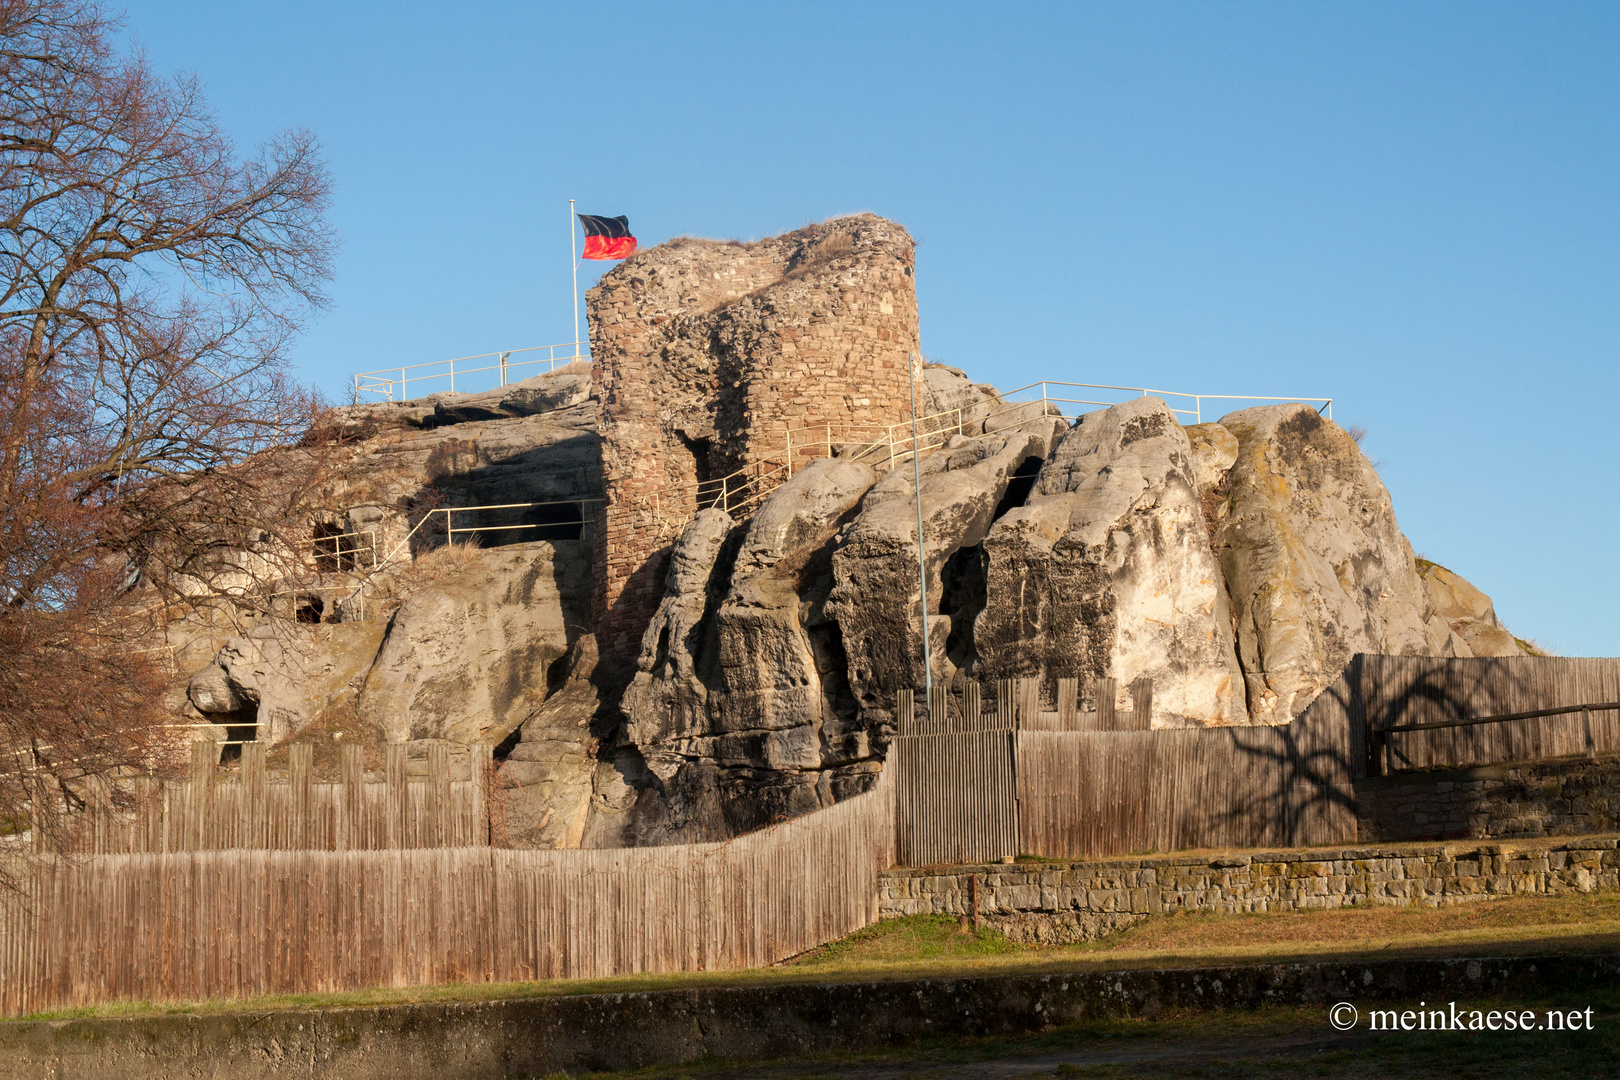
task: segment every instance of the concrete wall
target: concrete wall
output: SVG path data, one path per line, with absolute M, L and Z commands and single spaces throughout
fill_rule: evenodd
M 1450 770 L 1436 770 L 1357 780 L 1358 833 L 1363 841 L 1393 841 L 1458 838 L 1495 839 L 1564 836 L 1620 831 L 1620 761 L 1609 758 L 1592 761 L 1523 763 Z
M 663 591 L 663 566 L 676 521 L 698 509 L 694 486 L 700 479 L 725 476 L 744 466 L 782 459 L 786 430 L 814 425 L 888 425 L 908 417 L 911 355 L 919 349 L 912 240 L 901 226 L 865 213 L 749 244 L 680 238 L 638 254 L 609 272 L 587 297 L 607 505 L 596 533 L 596 632 L 604 658 L 632 661 Z
M 1590 837 L 1557 845 L 1459 844 L 1190 856 L 1162 856 L 1094 861 L 1053 862 L 890 870 L 880 881 L 880 914 L 888 918 L 920 913 L 972 914 L 973 877 L 978 879 L 978 909 L 983 920 L 1015 940 L 1048 943 L 1092 940 L 1160 913 L 1294 911 L 1372 904 L 1435 906 L 1509 895 L 1532 895 L 1620 888 L 1620 851 L 1615 838 Z

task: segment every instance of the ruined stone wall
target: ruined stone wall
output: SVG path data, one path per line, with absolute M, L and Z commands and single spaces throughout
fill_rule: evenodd
M 708 488 L 700 505 L 698 482 L 784 461 L 787 430 L 827 424 L 834 430 L 891 425 L 909 417 L 910 359 L 919 349 L 912 240 L 902 227 L 872 215 L 856 215 L 751 244 L 681 238 L 638 254 L 611 271 L 587 295 L 606 502 L 595 532 L 595 624 L 604 659 L 631 660 L 663 593 L 664 561 L 679 525 L 716 493 Z

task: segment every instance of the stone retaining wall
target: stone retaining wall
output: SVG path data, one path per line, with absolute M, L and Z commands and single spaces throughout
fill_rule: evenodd
M 880 879 L 880 915 L 886 919 L 925 912 L 972 916 L 975 878 L 980 919 L 1015 940 L 1045 944 L 1092 940 L 1161 913 L 1299 911 L 1371 904 L 1434 906 L 1511 895 L 1538 895 L 1620 888 L 1620 854 L 1615 837 L 1585 837 L 1565 843 L 1403 845 L 1394 847 L 1161 856 L 1095 861 L 1036 862 L 891 870 Z
M 586 1071 L 670 1067 L 708 1059 L 802 1058 L 807 1054 L 872 1050 L 928 1039 L 1020 1035 L 1105 1017 L 1154 1016 L 1168 1009 L 1211 1010 L 1277 1005 L 1465 1000 L 1589 994 L 1614 987 L 1620 979 L 1620 957 L 1593 955 L 1282 963 L 1162 970 L 1122 970 L 834 984 L 798 984 L 547 997 L 477 1003 L 445 1002 L 372 1007 L 0 1022 L 0 1080 L 57 1080 L 100 1075 L 125 1080 L 285 1080 L 290 1077 L 353 1080 L 433 1077 L 437 1080 L 512 1080 Z
M 1356 782 L 1359 836 L 1364 841 L 1386 842 L 1446 838 L 1495 839 L 1580 835 L 1620 830 L 1620 760 L 1609 759 L 1510 764 L 1464 769 L 1438 770 L 1369 778 Z

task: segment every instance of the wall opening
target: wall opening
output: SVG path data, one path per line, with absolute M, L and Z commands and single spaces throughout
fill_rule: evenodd
M 942 595 L 938 614 L 950 617 L 951 625 L 946 644 L 946 656 L 958 670 L 969 670 L 977 659 L 974 632 L 975 621 L 985 607 L 987 592 L 987 561 L 984 549 L 982 544 L 959 549 L 950 556 L 941 571 Z
M 352 571 L 357 568 L 356 536 L 345 535 L 346 531 L 344 525 L 316 522 L 312 527 L 316 568 L 319 573 L 328 573 Z
M 471 543 L 484 548 L 489 548 L 540 541 L 578 540 L 584 532 L 586 505 L 580 503 L 561 502 L 527 506 L 508 507 L 456 513 L 454 543 Z
M 711 468 L 710 459 L 712 445 L 710 438 L 690 438 L 683 432 L 676 432 L 677 436 L 683 445 L 692 456 L 696 481 L 698 489 L 697 504 L 700 510 L 712 507 L 719 503 L 723 494 L 722 484 L 714 479 Z
M 295 618 L 298 623 L 311 624 L 321 623 L 325 605 L 320 595 L 304 595 L 296 598 L 295 605 Z

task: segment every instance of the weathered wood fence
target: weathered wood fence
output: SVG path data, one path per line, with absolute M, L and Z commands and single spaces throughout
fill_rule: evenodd
M 493 762 L 490 746 L 472 746 L 467 780 L 452 780 L 448 746 L 428 747 L 425 778 L 413 779 L 408 775 L 407 748 L 399 743 L 384 746 L 384 782 L 366 782 L 360 746 L 341 747 L 338 783 L 314 782 L 312 745 L 291 744 L 286 782 L 269 782 L 263 743 L 244 743 L 239 775 L 221 781 L 214 742 L 194 743 L 189 777 L 175 782 L 144 776 L 133 781 L 133 805 L 116 805 L 104 785 L 97 786 L 84 813 L 75 815 L 66 851 L 78 854 L 151 853 L 224 849 L 349 850 L 486 846 L 490 843 L 489 798 Z
M 959 696 L 937 687 L 923 716 L 905 691 L 897 703 L 898 853 L 905 864 L 991 860 L 1020 854 L 1077 857 L 1216 847 L 1313 846 L 1356 842 L 1355 779 L 1380 772 L 1620 752 L 1620 711 L 1589 711 L 1436 730 L 1387 730 L 1408 724 L 1451 721 L 1620 699 L 1620 660 L 1534 657 L 1456 659 L 1362 655 L 1288 725 L 1151 730 L 1152 684 L 1131 685 L 1132 711 L 1115 713 L 1113 683 L 1099 680 L 1095 712 L 1078 711 L 1076 683 L 1058 682 L 1056 712 L 1042 711 L 1036 680 L 1008 680 L 996 685 L 994 708 L 986 712 L 980 687 L 969 682 Z
M 1074 690 L 1059 683 L 1059 710 L 1041 713 L 1034 680 L 1008 680 L 997 686 L 995 713 L 981 712 L 981 691 L 971 682 L 956 703 L 937 690 L 927 719 L 914 718 L 915 700 L 905 691 L 899 696 L 893 758 L 897 773 L 897 852 L 903 865 L 992 860 L 1024 854 L 1063 858 L 1223 846 L 1306 846 L 1354 841 L 1356 825 L 1352 790 L 1350 715 L 1340 704 L 1349 694 L 1324 695 L 1289 726 L 1150 730 L 1152 684 L 1132 685 L 1133 710 L 1115 714 L 1111 708 L 1084 715 L 1073 708 Z M 1112 680 L 1096 694 L 1100 704 L 1113 705 Z
M 1358 680 L 1349 708 L 1357 718 L 1358 749 L 1364 756 L 1363 774 L 1438 767 L 1465 767 L 1507 761 L 1539 760 L 1620 751 L 1620 712 L 1604 711 L 1532 718 L 1438 730 L 1387 732 L 1388 728 L 1409 724 L 1443 722 L 1590 703 L 1620 701 L 1620 659 L 1539 657 L 1456 659 L 1368 655 L 1355 658 Z
M 522 851 L 483 847 L 381 851 L 206 851 L 78 857 L 32 856 L 24 895 L 0 897 L 0 1011 L 8 1015 L 115 1000 L 184 1000 L 278 992 L 316 992 L 360 988 L 756 967 L 777 962 L 866 926 L 877 919 L 878 874 L 894 863 L 894 797 L 887 771 L 873 790 L 820 811 L 722 843 L 635 849 Z

